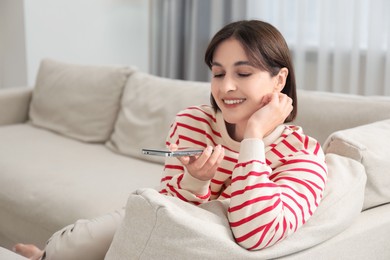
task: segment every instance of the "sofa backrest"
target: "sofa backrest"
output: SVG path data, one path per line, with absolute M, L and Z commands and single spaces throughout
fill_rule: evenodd
M 178 80 L 170 79 L 154 76 L 144 72 L 136 71 L 128 79 L 121 102 L 121 108 L 115 126 L 113 134 L 106 144 L 111 149 L 117 152 L 134 157 L 162 163 L 164 158 L 141 155 L 141 148 L 165 148 L 165 141 L 170 125 L 179 111 L 189 106 L 205 104 L 209 104 L 210 88 L 210 83 Z M 328 136 L 335 131 L 390 118 L 390 97 L 369 97 L 302 90 L 298 90 L 298 116 L 292 124 L 300 125 L 308 135 L 312 136 L 323 144 Z
M 209 104 L 210 94 L 210 84 L 206 82 L 199 82 L 179 80 L 164 78 L 137 71 L 130 76 L 125 87 L 121 102 L 121 108 L 115 126 L 114 131 L 109 141 L 106 143 L 109 148 L 116 152 L 134 157 L 156 162 L 163 163 L 165 158 L 152 156 L 146 156 L 141 153 L 142 148 L 166 148 L 165 142 L 170 126 L 173 122 L 177 113 L 187 107 L 196 105 Z
M 39 126 L 82 141 L 106 143 L 109 148 L 117 152 L 134 157 L 155 161 L 162 162 L 162 158 L 147 158 L 141 154 L 141 148 L 161 148 L 165 146 L 166 136 L 177 112 L 192 105 L 209 104 L 210 88 L 210 82 L 201 82 L 177 80 L 154 76 L 128 67 L 118 66 L 98 66 L 70 64 L 47 59 L 42 61 L 37 78 L 36 85 L 33 91 L 29 115 L 32 124 Z M 321 92 L 298 90 L 298 116 L 292 124 L 300 125 L 308 135 L 312 136 L 323 144 L 328 136 L 333 132 L 385 119 L 390 118 L 390 97 L 368 96 L 362 96 Z
M 390 118 L 390 97 L 382 96 L 364 96 L 313 91 L 298 90 L 298 114 L 296 120 L 292 123 L 303 127 L 305 133 L 317 139 L 322 145 L 329 135 L 336 131 L 350 128 Z

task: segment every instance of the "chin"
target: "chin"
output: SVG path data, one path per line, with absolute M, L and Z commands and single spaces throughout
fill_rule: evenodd
M 226 116 L 223 114 L 224 121 L 230 124 L 236 125 L 237 124 L 241 122 L 247 121 L 247 119 L 241 116 L 236 116 L 230 115 Z

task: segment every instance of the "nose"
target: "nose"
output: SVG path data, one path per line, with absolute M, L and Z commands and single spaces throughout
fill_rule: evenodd
M 225 93 L 236 90 L 237 88 L 235 80 L 230 77 L 226 75 L 225 76 L 223 79 L 221 86 L 221 91 Z

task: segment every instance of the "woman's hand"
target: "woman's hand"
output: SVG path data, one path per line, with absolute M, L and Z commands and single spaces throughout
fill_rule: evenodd
M 262 139 L 271 132 L 279 125 L 283 123 L 293 109 L 292 103 L 292 99 L 286 95 L 282 93 L 271 93 L 264 96 L 262 100 L 261 108 L 258 110 L 249 118 L 246 129 L 244 134 L 244 138 L 258 138 Z
M 195 156 L 189 156 L 177 157 L 180 161 L 186 168 L 189 174 L 193 177 L 202 181 L 211 180 L 214 176 L 218 168 L 224 157 L 224 149 L 221 145 L 217 145 L 214 149 L 210 146 L 205 149 L 201 155 Z M 169 148 L 172 152 L 178 149 L 177 145 L 171 144 Z

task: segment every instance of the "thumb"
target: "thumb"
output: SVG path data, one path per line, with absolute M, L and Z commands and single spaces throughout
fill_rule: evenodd
M 262 105 L 263 106 L 264 106 L 271 102 L 273 94 L 274 93 L 268 93 L 264 95 L 261 101 Z
M 188 156 L 181 156 L 183 157 L 178 157 L 178 160 L 184 165 L 188 165 L 190 162 L 190 157 Z

